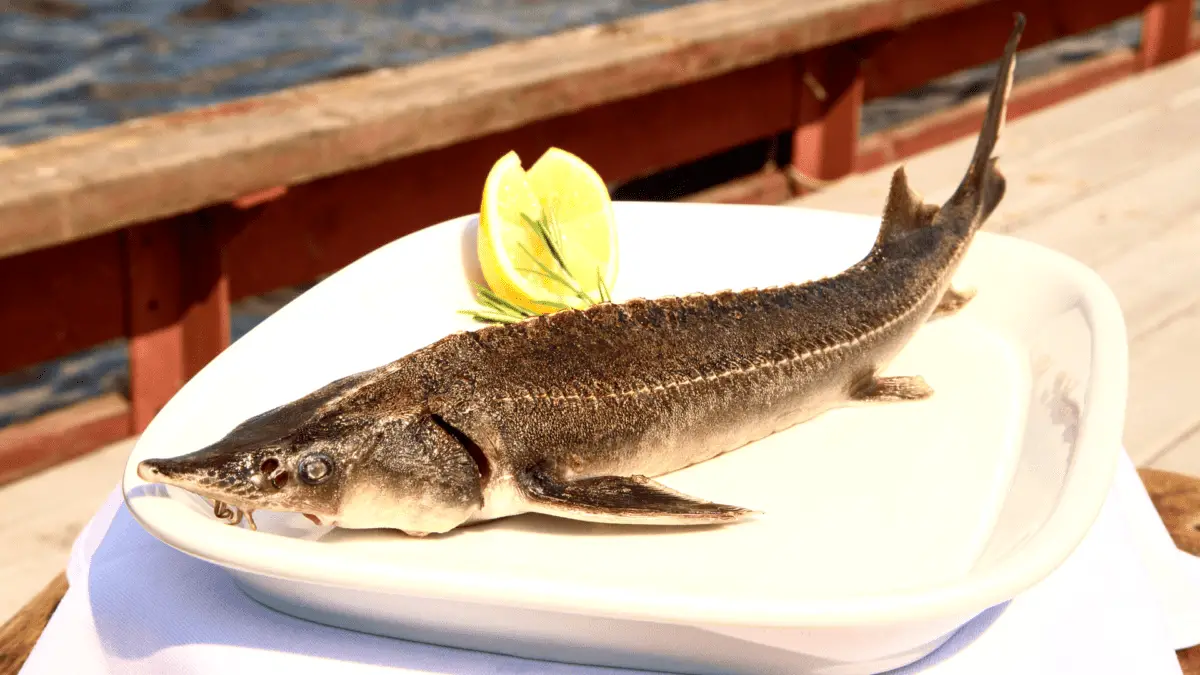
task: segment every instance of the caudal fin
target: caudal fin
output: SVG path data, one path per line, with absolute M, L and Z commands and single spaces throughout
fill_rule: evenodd
M 963 179 L 953 195 L 941 206 L 923 203 L 919 194 L 910 188 L 903 167 L 898 168 L 894 173 L 876 246 L 897 235 L 929 225 L 938 219 L 963 223 L 971 232 L 984 222 L 1003 198 L 1006 186 L 1005 178 L 997 168 L 994 152 L 1005 122 L 1009 97 L 1011 92 L 1017 49 L 1026 21 L 1023 14 L 1016 13 L 1014 26 L 999 63 L 997 77 L 990 95 L 984 121 L 971 162 Z
M 943 207 L 943 211 L 954 210 L 958 216 L 966 219 L 973 230 L 983 223 L 1003 198 L 1006 186 L 1005 178 L 997 168 L 994 152 L 1003 130 L 1007 114 L 1007 106 L 1012 87 L 1017 49 L 1026 22 L 1023 14 L 1016 13 L 1014 26 L 999 64 L 997 77 L 990 95 L 988 107 L 972 160 L 960 185 Z

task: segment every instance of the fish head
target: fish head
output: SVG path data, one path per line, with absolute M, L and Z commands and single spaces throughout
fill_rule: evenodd
M 142 460 L 136 469 L 142 480 L 180 487 L 198 495 L 249 511 L 264 510 L 302 513 L 319 520 L 336 519 L 346 486 L 345 472 L 353 464 L 355 452 L 345 452 L 352 439 L 308 438 L 304 428 L 278 438 L 248 441 L 237 434 L 249 431 L 244 426 L 205 448 L 178 457 Z
M 208 447 L 178 457 L 142 460 L 136 469 L 142 480 L 171 485 L 248 512 L 263 510 L 300 513 L 319 523 L 359 528 L 389 527 L 415 533 L 444 532 L 463 522 L 482 506 L 481 470 L 464 437 L 458 436 L 427 411 L 422 397 L 395 386 L 359 388 L 349 395 L 337 396 L 331 387 L 247 420 Z
M 414 534 L 444 533 L 466 522 L 483 507 L 485 485 L 489 479 L 490 465 L 483 452 L 471 439 L 440 416 L 424 409 L 385 424 L 380 436 L 345 473 L 338 522 L 339 527 L 368 528 L 386 527 Z

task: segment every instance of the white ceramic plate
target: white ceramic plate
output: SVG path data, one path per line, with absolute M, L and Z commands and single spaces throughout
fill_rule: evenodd
M 892 374 L 922 374 L 937 392 L 930 401 L 838 410 L 706 463 L 666 476 L 662 482 L 694 495 L 764 511 L 757 520 L 704 530 L 618 527 L 524 515 L 421 540 L 386 531 L 333 531 L 309 525 L 302 517 L 259 513 L 259 533 L 222 525 L 200 499 L 180 490 L 142 483 L 134 469 L 141 458 L 177 456 L 215 441 L 240 421 L 345 375 L 394 360 L 453 331 L 477 326 L 455 310 L 471 306 L 470 279 L 481 279 L 474 259 L 476 217 L 463 217 L 392 242 L 346 267 L 277 312 L 206 367 L 155 418 L 133 450 L 123 481 L 128 508 L 149 532 L 182 551 L 227 567 L 247 593 L 269 606 L 320 622 L 430 642 L 546 659 L 692 673 L 871 673 L 903 665 L 931 651 L 970 618 L 1034 585 L 1063 561 L 1088 531 L 1108 491 L 1119 451 L 1126 391 L 1126 341 L 1119 306 L 1096 274 L 1064 256 L 1016 239 L 981 234 L 956 281 L 980 292 L 961 315 L 927 324 L 888 370 Z M 805 209 L 730 205 L 621 203 L 616 205 L 622 259 L 616 299 L 771 285 L 835 274 L 866 254 L 877 231 L 878 219 Z

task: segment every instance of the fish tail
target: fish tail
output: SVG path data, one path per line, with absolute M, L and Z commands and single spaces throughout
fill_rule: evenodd
M 942 211 L 953 211 L 965 218 L 954 220 L 969 224 L 971 231 L 977 229 L 992 213 L 1003 197 L 1006 189 L 1006 179 L 997 167 L 994 153 L 1005 124 L 1008 102 L 1012 87 L 1018 45 L 1026 22 L 1024 15 L 1018 12 L 1015 16 L 1015 23 L 999 63 L 997 77 L 992 89 L 982 128 L 969 166 L 959 186 L 943 207 Z
M 987 111 L 971 162 L 962 181 L 950 199 L 942 206 L 924 203 L 920 195 L 909 186 L 903 165 L 896 169 L 893 175 L 880 229 L 875 244 L 876 252 L 888 241 L 904 234 L 930 225 L 940 218 L 942 222 L 963 223 L 972 231 L 978 228 L 994 210 L 1005 194 L 1006 180 L 997 167 L 994 152 L 1005 122 L 1009 96 L 1011 92 L 1017 47 L 1025 25 L 1025 15 L 1016 13 L 1014 28 L 1009 38 L 998 67 L 998 76 L 991 92 Z

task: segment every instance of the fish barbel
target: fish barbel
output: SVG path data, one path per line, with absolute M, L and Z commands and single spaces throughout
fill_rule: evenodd
M 1019 14 L 1005 48 L 975 151 L 960 185 L 942 206 L 926 204 L 909 188 L 903 168 L 895 171 L 877 239 L 867 257 L 839 274 L 809 282 L 769 288 L 610 303 L 452 334 L 389 364 L 339 379 L 304 397 L 247 420 L 213 445 L 176 458 L 142 460 L 137 469 L 141 479 L 178 486 L 215 501 L 218 514 L 248 515 L 259 509 L 303 513 L 313 520 L 347 528 L 393 528 L 415 535 L 446 532 L 464 524 L 531 512 L 594 522 L 685 525 L 730 522 L 754 512 L 680 493 L 651 479 L 715 457 L 843 405 L 924 400 L 934 392 L 919 375 L 884 378 L 878 375 L 928 319 L 957 312 L 975 292 L 953 288 L 950 282 L 972 239 L 1005 194 L 1005 181 L 992 155 L 1002 129 L 1024 17 Z

